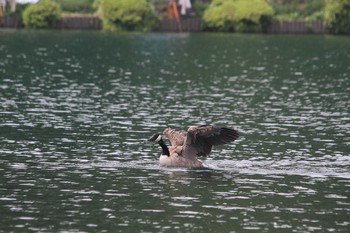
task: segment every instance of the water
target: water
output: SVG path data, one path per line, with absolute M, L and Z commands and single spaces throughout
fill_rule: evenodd
M 350 132 L 349 98 L 350 88 L 350 41 L 348 37 L 319 36 L 282 36 L 215 34 L 108 34 L 97 32 L 25 31 L 0 31 L 0 232 L 296 232 L 349 232 L 350 226 Z M 206 162 L 212 170 L 159 169 L 157 158 L 161 152 L 158 146 L 145 142 L 149 136 L 170 126 L 185 129 L 190 125 L 212 123 L 235 127 L 242 135 L 234 144 L 216 148 Z

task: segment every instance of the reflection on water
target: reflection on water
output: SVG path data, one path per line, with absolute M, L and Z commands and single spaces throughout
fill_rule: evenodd
M 135 34 L 117 35 L 92 32 L 53 32 L 1 31 L 0 36 L 0 181 L 0 231 L 80 231 L 212 231 L 249 231 L 264 232 L 289 230 L 293 232 L 345 232 L 349 229 L 350 127 L 349 104 L 350 81 L 348 65 L 350 44 L 345 37 L 309 37 L 212 34 Z M 190 124 L 213 123 L 235 126 L 241 133 L 241 139 L 232 145 L 215 148 L 212 156 L 206 160 L 211 170 L 162 169 L 158 167 L 159 148 L 144 141 L 153 133 L 160 132 L 167 126 L 186 129 Z

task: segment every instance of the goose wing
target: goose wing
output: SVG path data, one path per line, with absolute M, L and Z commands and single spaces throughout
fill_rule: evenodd
M 163 133 L 169 140 L 171 142 L 171 146 L 181 146 L 183 145 L 186 138 L 187 134 L 185 131 L 172 129 L 170 128 L 168 128 L 164 130 Z
M 203 125 L 199 126 L 191 126 L 188 130 L 186 139 L 184 143 L 182 154 L 184 157 L 195 160 L 197 156 L 208 156 L 210 153 L 213 146 L 226 144 L 238 139 L 239 136 L 238 131 L 232 128 L 222 127 L 215 125 Z

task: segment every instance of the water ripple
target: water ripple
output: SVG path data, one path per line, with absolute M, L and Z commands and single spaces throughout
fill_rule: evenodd
M 349 208 L 350 165 L 349 148 L 349 67 L 344 61 L 348 60 L 349 42 L 343 38 L 327 37 L 271 37 L 252 35 L 129 34 L 124 35 L 77 32 L 30 32 L 23 30 L 14 32 L 1 32 L 0 42 L 0 146 L 0 204 L 2 213 L 0 231 L 65 231 L 70 232 L 111 231 L 127 231 L 131 227 L 136 231 L 211 231 L 246 231 L 267 232 L 280 229 L 295 232 L 346 231 L 350 225 L 348 218 Z M 231 145 L 214 148 L 212 155 L 205 161 L 211 169 L 201 170 L 160 168 L 158 164 L 160 147 L 144 142 L 151 135 L 168 127 L 186 129 L 189 125 L 206 123 L 233 126 L 239 130 L 241 138 Z

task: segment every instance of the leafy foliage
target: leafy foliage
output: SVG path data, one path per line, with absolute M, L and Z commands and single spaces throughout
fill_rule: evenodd
M 21 15 L 26 8 L 29 4 L 25 3 L 23 4 L 18 4 L 17 3 L 15 12 L 12 12 L 11 9 L 10 4 L 6 4 L 5 6 L 1 6 L 3 7 L 3 11 L 5 14 L 6 15 Z M 1 2 L 1 0 L 0 0 L 0 4 Z
M 263 0 L 248 0 L 250 1 L 242 0 L 213 0 L 212 4 L 207 9 L 204 13 L 203 18 L 204 22 L 208 27 L 213 28 L 220 31 L 229 31 L 248 32 L 261 31 L 265 29 L 269 22 L 274 12 L 271 6 L 270 6 Z
M 195 1 L 194 4 L 192 4 L 193 9 L 196 15 L 202 17 L 206 9 L 209 7 L 210 3 L 211 2 Z
M 75 13 L 92 13 L 94 12 L 94 8 L 92 7 L 94 0 L 53 0 L 56 2 L 61 6 L 62 11 L 66 12 Z
M 323 15 L 324 4 L 324 0 L 306 0 L 308 1 L 302 0 L 269 0 L 276 13 L 276 19 L 285 21 L 301 19 L 304 20 L 311 20 L 322 19 Z
M 324 18 L 325 22 L 335 33 L 346 34 L 350 34 L 350 0 L 336 0 L 338 1 L 331 0 L 327 0 L 324 14 Z
M 158 15 L 162 17 L 167 15 L 168 1 L 162 0 L 152 0 L 151 2 L 154 7 L 155 10 L 157 14 Z
M 23 22 L 26 27 L 33 28 L 49 28 L 53 26 L 56 21 L 60 18 L 61 11 L 59 5 L 51 0 L 42 0 L 37 4 L 29 5 L 24 11 L 22 15 L 23 15 Z
M 102 16 L 104 30 L 113 31 L 148 31 L 152 29 L 157 21 L 153 7 L 148 1 L 144 0 L 96 0 L 98 1 L 94 4 L 98 6 L 100 15 Z

